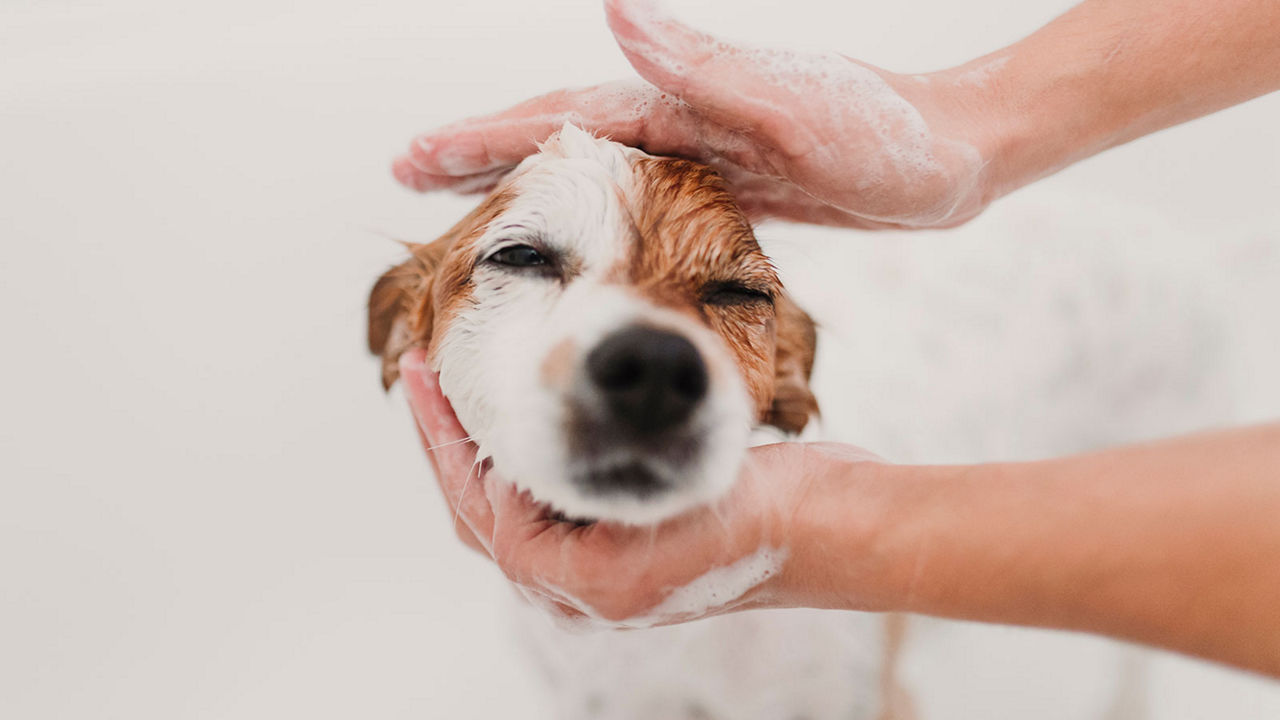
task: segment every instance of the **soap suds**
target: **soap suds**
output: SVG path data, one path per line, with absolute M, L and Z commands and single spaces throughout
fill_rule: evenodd
M 584 614 L 586 618 L 565 618 L 555 610 L 550 613 L 558 626 L 563 629 L 577 632 L 612 629 L 641 629 L 701 618 L 732 607 L 751 590 L 778 574 L 781 570 L 788 554 L 784 548 L 766 547 L 731 564 L 712 569 L 685 585 L 673 589 L 662 602 L 643 614 L 619 621 L 607 620 L 589 604 L 562 589 L 543 582 L 545 592 Z M 545 603 L 534 603 L 545 610 L 549 609 Z
M 659 623 L 684 618 L 695 618 L 707 615 L 710 611 L 729 607 L 751 590 L 780 572 L 787 554 L 784 549 L 763 547 L 754 554 L 741 559 L 730 565 L 711 570 L 688 584 L 677 588 L 670 593 L 665 600 L 643 617 L 628 620 L 623 623 L 629 627 L 650 627 Z
M 1010 61 L 1011 55 L 1003 55 L 995 58 L 961 73 L 956 79 L 958 83 L 982 87 L 988 83 L 993 75 L 1005 66 Z
M 486 163 L 478 163 L 473 160 L 469 153 L 465 152 L 455 144 L 448 144 L 436 151 L 434 159 L 439 169 L 447 175 L 454 176 L 461 176 L 473 173 L 477 167 L 483 167 Z M 420 141 L 419 146 L 426 144 Z
M 796 147 L 826 173 L 849 176 L 857 192 L 848 204 L 860 207 L 842 207 L 837 197 L 819 198 L 853 214 L 885 222 L 928 225 L 950 218 L 971 196 L 983 162 L 976 148 L 954 140 L 934 137 L 920 111 L 906 100 L 876 71 L 837 53 L 811 54 L 721 41 L 684 25 L 656 0 L 639 0 L 615 10 L 614 30 L 621 48 L 636 60 L 670 77 L 657 80 L 676 89 L 702 84 L 683 94 L 697 105 L 700 94 L 719 95 L 743 73 L 763 86 L 746 88 L 734 99 L 778 121 L 794 121 Z M 872 215 L 865 206 L 868 195 L 882 186 L 895 184 L 923 191 L 919 207 Z M 956 164 L 971 167 L 970 177 L 946 180 Z M 851 157 L 861 164 L 850 168 Z M 941 151 L 949 162 L 938 159 Z M 936 193 L 929 190 L 947 184 Z
M 707 58 L 706 62 L 732 60 L 735 66 L 752 69 L 758 78 L 783 92 L 785 101 L 803 93 L 807 99 L 820 98 L 827 100 L 831 127 L 840 127 L 852 116 L 860 118 L 875 134 L 900 172 L 910 173 L 929 172 L 938 168 L 931 151 L 932 139 L 923 117 L 875 72 L 836 53 L 807 54 L 783 49 L 727 43 L 689 29 L 676 19 L 656 0 L 630 3 L 626 16 L 640 33 L 619 38 L 619 44 L 628 52 L 673 75 L 682 76 L 690 70 L 683 57 Z M 776 104 L 769 92 L 749 99 L 773 112 L 784 115 L 792 113 L 789 106 Z M 691 42 L 693 47 L 675 45 L 681 41 Z

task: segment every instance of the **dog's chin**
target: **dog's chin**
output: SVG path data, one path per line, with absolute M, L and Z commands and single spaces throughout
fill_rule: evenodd
M 517 452 L 508 454 L 495 447 L 494 467 L 498 474 L 529 494 L 535 501 L 546 504 L 550 517 L 580 523 L 603 521 L 638 526 L 653 525 L 718 499 L 733 485 L 745 454 L 745 443 L 737 444 L 736 449 L 717 442 L 714 447 L 687 440 L 675 444 L 682 448 L 675 457 L 631 446 L 620 446 L 587 455 L 574 452 L 571 442 L 559 452 Z
M 641 463 L 604 467 L 575 475 L 571 486 L 545 497 L 536 495 L 535 499 L 544 500 L 556 516 L 577 523 L 609 522 L 635 526 L 649 526 L 657 524 L 714 501 L 730 487 L 733 478 L 731 474 L 722 481 L 684 485 L 677 479 L 668 478 Z
M 675 488 L 675 483 L 665 478 L 657 471 L 642 461 L 632 460 L 612 464 L 590 467 L 573 475 L 571 479 L 573 485 L 585 494 L 606 497 L 633 497 L 643 501 L 659 497 Z
M 642 462 L 633 461 L 583 469 L 573 474 L 571 480 L 576 492 L 599 501 L 635 499 L 644 502 L 649 502 L 675 490 L 676 484 Z M 554 520 L 583 525 L 588 525 L 603 519 L 617 521 L 621 519 L 572 515 L 547 503 L 548 515 Z M 569 501 L 570 506 L 579 502 Z

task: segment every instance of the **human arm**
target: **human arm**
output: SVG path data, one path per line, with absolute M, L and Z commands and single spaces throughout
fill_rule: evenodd
M 487 117 L 469 119 L 419 137 L 395 164 L 396 177 L 411 188 L 485 190 L 567 120 L 653 153 L 693 157 L 716 165 L 734 184 L 739 203 L 754 216 L 863 228 L 953 226 L 972 218 L 996 198 L 1101 150 L 1280 88 L 1280 5 L 1270 0 L 1087 0 L 1024 40 L 959 67 L 921 75 L 900 75 L 835 54 L 812 55 L 729 43 L 692 29 L 665 14 L 652 0 L 608 0 L 606 14 L 621 49 L 644 80 L 550 93 Z
M 1280 3 L 1264 0 L 1086 0 L 1014 45 L 938 75 L 943 84 L 981 77 L 989 99 L 999 107 L 988 116 L 995 125 L 991 131 L 991 193 L 998 197 L 1104 150 L 1280 89 Z
M 956 618 L 1084 631 L 1135 641 L 1280 676 L 1280 424 L 1219 432 L 1047 461 L 955 467 L 883 466 L 874 470 L 896 487 L 890 507 L 876 523 L 877 551 L 884 553 L 896 576 L 888 581 L 891 609 Z M 837 590 L 824 605 L 849 608 L 865 580 L 852 573 L 830 580 Z M 809 525 L 821 540 L 801 544 L 831 545 L 846 532 L 836 511 Z M 827 502 L 831 508 L 851 507 L 863 494 L 854 486 L 833 482 Z M 815 558 L 815 569 L 801 575 L 822 573 Z M 821 563 L 829 572 L 839 564 Z
M 459 534 L 470 546 L 491 558 L 527 599 L 565 620 L 628 626 L 675 623 L 748 608 L 797 607 L 910 612 L 986 621 L 1089 631 L 1169 648 L 1280 676 L 1280 426 L 1233 431 L 1043 462 L 963 466 L 895 466 L 847 445 L 786 443 L 752 449 L 736 486 L 714 505 L 689 512 L 651 528 L 604 523 L 583 526 L 559 520 L 482 465 L 417 349 L 401 358 L 401 377 Z M 753 562 L 763 554 L 778 561 L 739 584 L 731 577 L 715 588 L 714 601 L 698 606 L 669 602 L 687 587 L 705 592 L 707 579 Z

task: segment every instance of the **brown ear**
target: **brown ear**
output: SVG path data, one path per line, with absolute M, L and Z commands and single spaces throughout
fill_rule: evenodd
M 368 345 L 370 352 L 382 358 L 381 372 L 383 388 L 388 390 L 399 376 L 398 364 L 399 357 L 412 347 L 427 344 L 430 340 L 433 318 L 431 308 L 433 278 L 448 246 L 443 239 L 427 245 L 406 244 L 411 253 L 410 259 L 384 273 L 372 288 L 368 303 Z
M 401 355 L 412 347 L 428 347 L 432 337 L 437 276 L 447 254 L 456 243 L 481 230 L 506 207 L 511 195 L 502 185 L 442 236 L 429 244 L 406 244 L 411 253 L 410 259 L 384 273 L 372 289 L 368 304 L 368 345 L 371 352 L 382 357 L 382 384 L 388 390 L 399 376 L 398 362 Z M 455 274 L 442 281 L 447 289 L 466 280 Z
M 809 385 L 816 351 L 816 327 L 812 319 L 785 294 L 775 301 L 776 323 L 776 341 L 774 397 L 771 405 L 764 422 L 791 434 L 800 434 L 812 416 L 818 415 L 818 405 Z

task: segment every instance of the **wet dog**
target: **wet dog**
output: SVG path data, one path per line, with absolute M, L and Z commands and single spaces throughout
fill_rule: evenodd
M 568 518 L 649 525 L 721 496 L 737 478 L 753 427 L 798 434 L 818 412 L 809 384 L 815 349 L 815 325 L 790 299 L 721 178 L 707 166 L 685 160 L 655 157 L 566 126 L 504 179 L 473 212 L 433 243 L 410 246 L 411 257 L 378 280 L 369 301 L 369 347 L 382 358 L 382 379 L 387 388 L 397 379 L 399 355 L 421 346 L 463 425 L 500 474 Z M 884 618 L 867 614 L 789 610 L 726 615 L 694 623 L 627 633 L 568 634 L 533 616 L 523 623 L 540 663 L 555 682 L 559 718 L 699 720 L 863 719 L 882 713 L 890 639 Z
M 724 493 L 736 477 L 752 426 L 770 425 L 789 433 L 799 432 L 818 409 L 808 385 L 816 343 L 813 323 L 786 295 L 773 268 L 719 177 L 708 167 L 684 160 L 654 157 L 567 126 L 515 170 L 474 211 L 436 242 L 411 247 L 412 258 L 382 276 L 370 297 L 369 344 L 383 358 L 383 383 L 395 381 L 399 354 L 421 345 L 464 427 L 504 476 L 569 517 L 649 524 L 711 500 Z

